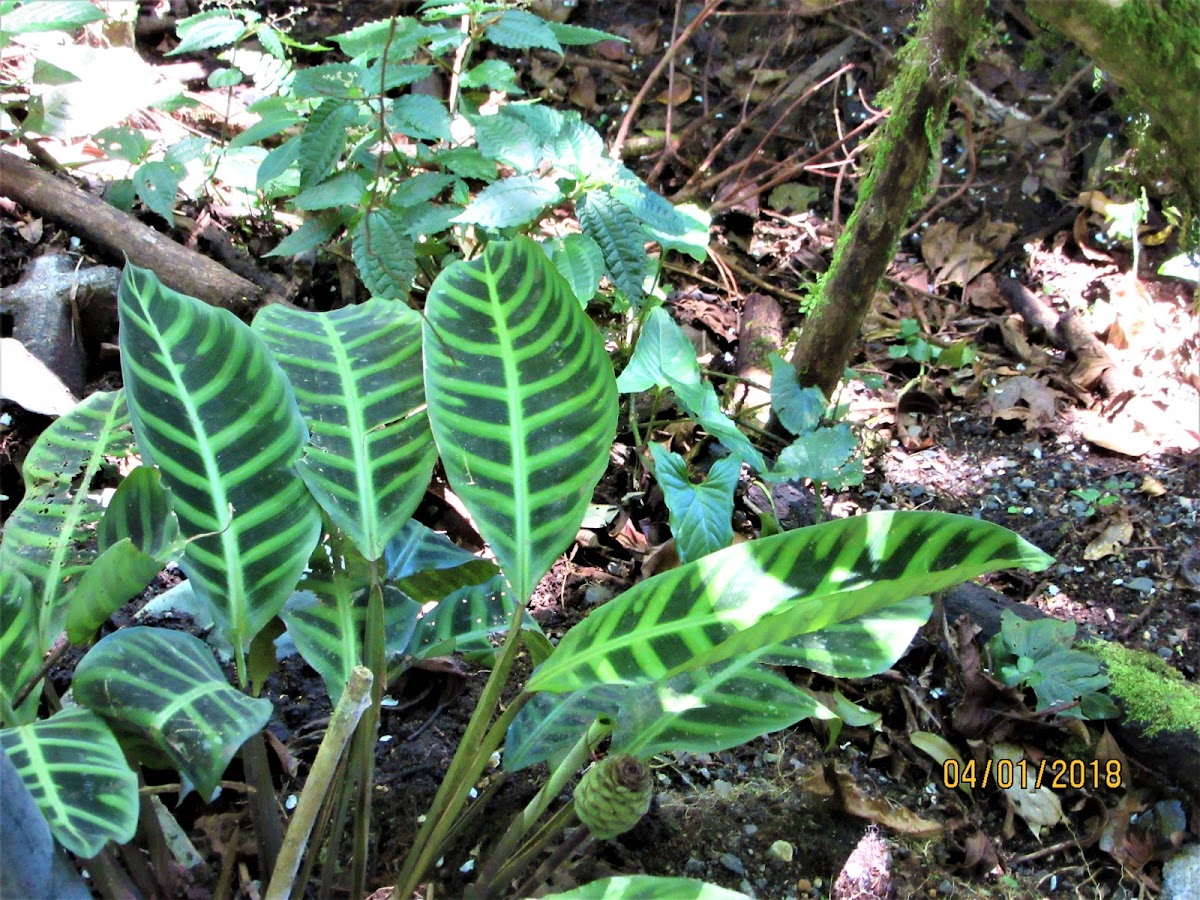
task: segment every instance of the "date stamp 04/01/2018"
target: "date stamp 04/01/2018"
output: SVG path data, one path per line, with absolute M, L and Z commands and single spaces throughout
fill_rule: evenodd
M 1036 789 L 1044 786 L 1053 790 L 1081 789 L 1121 788 L 1124 784 L 1121 761 L 1117 760 L 1100 761 L 1044 759 L 1038 762 L 1001 758 L 978 764 L 973 760 L 962 763 L 954 759 L 946 759 L 942 765 L 942 782 L 945 787 L 953 789 L 962 785 L 973 789 L 993 786 L 1005 789 L 1016 786 Z

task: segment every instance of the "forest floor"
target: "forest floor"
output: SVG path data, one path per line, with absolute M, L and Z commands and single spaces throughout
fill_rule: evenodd
M 1200 432 L 1200 331 L 1194 286 L 1154 274 L 1178 249 L 1175 235 L 1139 252 L 1105 234 L 1098 189 L 1123 203 L 1121 116 L 1085 59 L 1026 19 L 1018 4 L 996 2 L 987 36 L 953 107 L 941 167 L 866 322 L 856 372 L 839 397 L 865 445 L 865 481 L 842 491 L 801 487 L 777 498 L 794 526 L 875 509 L 934 509 L 982 517 L 1015 530 L 1057 558 L 1046 573 L 998 575 L 986 584 L 1011 600 L 1079 626 L 1088 635 L 1154 654 L 1194 684 L 1200 679 Z M 863 683 L 804 677 L 816 691 L 839 690 L 881 718 L 837 733 L 807 722 L 727 752 L 663 758 L 657 766 L 658 798 L 642 824 L 557 872 L 560 887 L 612 873 L 676 874 L 705 879 L 764 898 L 827 897 L 857 845 L 853 866 L 888 873 L 900 897 L 1137 897 L 1157 890 L 1163 863 L 1189 830 L 1171 817 L 1177 810 L 1196 833 L 1200 804 L 1158 760 L 1141 759 L 1100 723 L 1036 715 L 1020 695 L 996 698 L 987 725 L 967 732 L 956 712 L 974 698 L 969 638 L 939 611 L 895 668 Z M 826 266 L 864 169 L 860 125 L 878 120 L 876 98 L 895 71 L 894 55 L 913 25 L 908 4 L 811 1 L 784 5 L 726 3 L 694 35 L 632 120 L 629 164 L 667 197 L 692 200 L 714 210 L 713 259 L 704 265 L 670 259 L 668 308 L 697 344 L 708 370 L 734 375 L 746 294 L 763 293 L 780 304 L 786 336 L 802 323 L 802 291 Z M 410 675 L 384 714 L 377 783 L 379 884 L 398 863 L 461 735 L 481 679 L 470 665 L 450 663 Z M 596 500 L 622 510 L 611 526 L 584 532 L 541 584 L 532 609 L 551 639 L 661 562 L 669 535 L 662 497 L 623 437 Z M 700 4 L 585 2 L 571 21 L 618 33 L 629 41 L 516 59 L 529 95 L 576 108 L 611 135 L 648 72 Z M 1031 760 L 1117 760 L 1119 785 L 1069 777 L 1040 824 L 993 786 L 959 791 L 944 783 L 942 766 L 910 739 L 914 732 L 937 734 L 967 755 L 1015 742 Z M 292 658 L 269 684 L 281 756 L 306 771 L 329 712 L 321 680 Z M 1013 307 L 1009 278 L 1037 293 L 1056 314 L 1078 309 L 1107 356 L 1116 394 L 1098 389 L 1098 373 L 1030 329 Z M 69 245 L 72 236 L 9 205 L 0 228 L 0 277 L 13 284 L 30 258 Z M 1 493 L 19 500 L 19 461 L 48 421 L 4 401 L 0 421 Z M 229 791 L 213 809 L 184 804 L 198 848 L 219 861 L 245 809 Z M 392 3 L 311 1 L 296 37 L 327 35 L 387 14 Z M 469 544 L 474 539 L 452 507 L 431 494 L 417 518 Z M 738 489 L 736 530 L 754 537 L 765 497 L 748 478 Z M 447 897 L 487 826 L 482 822 L 441 869 Z M 498 817 L 522 808 L 533 783 L 517 777 L 496 795 Z M 114 355 L 97 351 L 88 373 L 93 390 L 118 384 Z M 314 296 L 336 283 L 336 272 L 317 267 L 311 288 Z M 220 863 L 196 874 L 192 896 L 205 896 Z M 281 797 L 297 792 L 303 780 L 281 773 Z M 1160 200 L 1151 192 L 1151 226 L 1158 235 Z M 666 428 L 680 450 L 694 436 Z

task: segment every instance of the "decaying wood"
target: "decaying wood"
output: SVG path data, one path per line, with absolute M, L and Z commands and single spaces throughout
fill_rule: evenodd
M 187 248 L 63 179 L 49 174 L 15 155 L 0 150 L 0 193 L 36 213 L 55 221 L 120 262 L 126 259 L 135 265 L 152 270 L 165 285 L 215 306 L 228 309 L 243 315 L 269 298 L 263 289 L 204 256 Z
M 877 150 L 855 209 L 838 243 L 831 269 L 822 280 L 818 305 L 806 322 L 791 360 L 803 384 L 819 386 L 829 397 L 841 379 L 850 354 L 909 217 L 909 213 L 928 176 L 931 157 L 931 135 L 939 135 L 975 34 L 984 20 L 985 0 L 931 0 L 904 54 L 890 115 L 877 136 Z
M 1193 802 L 1200 804 L 1200 768 L 1194 764 L 1200 757 L 1200 735 L 1190 731 L 1148 733 L 1148 724 L 1125 718 L 1109 723 L 1109 728 L 1130 757 L 1158 773 L 1164 780 L 1188 792 Z M 949 623 L 965 615 L 981 629 L 978 639 L 984 643 L 1000 631 L 1002 612 L 1007 609 L 1027 620 L 1050 618 L 1035 607 L 1014 602 L 999 593 L 975 584 L 962 584 L 940 595 L 940 603 Z
M 783 312 L 778 302 L 771 297 L 761 293 L 749 293 L 743 300 L 739 323 L 737 358 L 737 375 L 747 378 L 769 377 L 770 367 L 767 356 L 779 349 L 783 340 Z
M 1081 312 L 1073 311 L 1061 316 L 1035 293 L 1013 278 L 1001 277 L 998 282 L 1001 293 L 1009 304 L 1035 331 L 1043 334 L 1056 346 L 1072 354 L 1077 361 L 1075 382 L 1087 390 L 1097 388 L 1109 398 L 1134 388 L 1131 377 L 1123 373 L 1108 354 L 1104 344 L 1094 336 Z

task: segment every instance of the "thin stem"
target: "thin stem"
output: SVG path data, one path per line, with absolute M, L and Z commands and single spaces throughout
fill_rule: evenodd
M 519 634 L 524 616 L 524 602 L 516 604 L 501 654 L 486 683 L 454 756 L 399 875 L 394 890 L 394 897 L 410 897 L 435 858 L 443 841 L 466 802 L 470 790 L 502 736 L 498 736 L 492 748 L 487 746 L 488 724 L 499 703 L 500 697 L 520 645 Z
M 566 828 L 575 817 L 575 804 L 572 798 L 554 813 L 536 832 L 533 836 L 505 861 L 503 866 L 491 883 L 487 887 L 488 891 L 494 890 L 495 886 L 507 884 L 528 867 L 534 858 L 543 851 L 547 843 Z M 479 897 L 487 897 L 488 893 L 480 893 Z
M 370 670 L 362 666 L 356 666 L 334 711 L 303 790 L 281 849 L 276 867 L 265 896 L 269 900 L 287 900 L 292 891 L 300 862 L 327 789 L 334 777 L 338 762 L 370 701 L 370 693 L 374 679 Z

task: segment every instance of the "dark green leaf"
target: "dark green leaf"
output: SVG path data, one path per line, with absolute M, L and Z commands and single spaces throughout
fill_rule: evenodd
M 248 31 L 246 20 L 224 9 L 212 9 L 181 20 L 176 25 L 180 42 L 178 46 L 166 54 L 170 56 L 210 49 L 236 43 L 246 35 Z M 243 9 L 242 16 L 258 19 L 258 14 Z
M 494 23 L 485 30 L 486 39 L 498 46 L 513 49 L 547 49 L 562 54 L 562 48 L 554 31 L 546 21 L 531 13 L 521 10 L 511 9 L 503 12 Z
M 603 190 L 587 192 L 577 204 L 577 214 L 584 233 L 593 239 L 601 248 L 610 278 L 615 286 L 635 304 L 644 296 L 643 284 L 647 270 L 647 256 L 640 224 L 635 215 L 624 205 Z
M 736 456 L 726 457 L 714 463 L 705 482 L 694 485 L 689 479 L 685 459 L 652 441 L 649 446 L 655 465 L 655 477 L 663 491 L 669 514 L 670 525 L 680 560 L 685 563 L 729 546 L 733 539 L 732 518 L 735 491 L 742 461 Z
M 310 116 L 307 126 L 299 139 L 298 159 L 300 170 L 302 187 L 310 187 L 324 180 L 334 169 L 346 146 L 347 140 L 347 130 L 357 118 L 358 112 L 353 104 L 334 99 L 324 100 Z
M 802 388 L 799 384 L 795 368 L 778 353 L 771 353 L 770 360 L 772 369 L 771 396 L 772 407 L 782 425 L 795 435 L 804 435 L 818 427 L 829 403 L 819 387 Z
M 387 123 L 390 128 L 411 137 L 422 140 L 439 141 L 451 141 L 451 121 L 448 109 L 444 102 L 425 94 L 408 94 L 397 99 L 387 117 Z
M 562 195 L 557 185 L 553 180 L 532 175 L 517 175 L 502 179 L 485 187 L 455 220 L 461 223 L 478 225 L 483 227 L 502 228 L 523 225 L 535 220 L 549 208 L 561 201 Z
M 371 211 L 361 219 L 355 230 L 352 246 L 353 257 L 361 278 L 373 297 L 388 299 L 402 299 L 409 296 L 417 269 L 413 240 L 406 233 L 406 224 L 397 213 L 387 210 Z
M 180 172 L 166 162 L 159 161 L 146 163 L 139 167 L 132 178 L 138 196 L 150 210 L 163 218 L 170 226 L 174 226 L 174 204 L 181 176 Z

